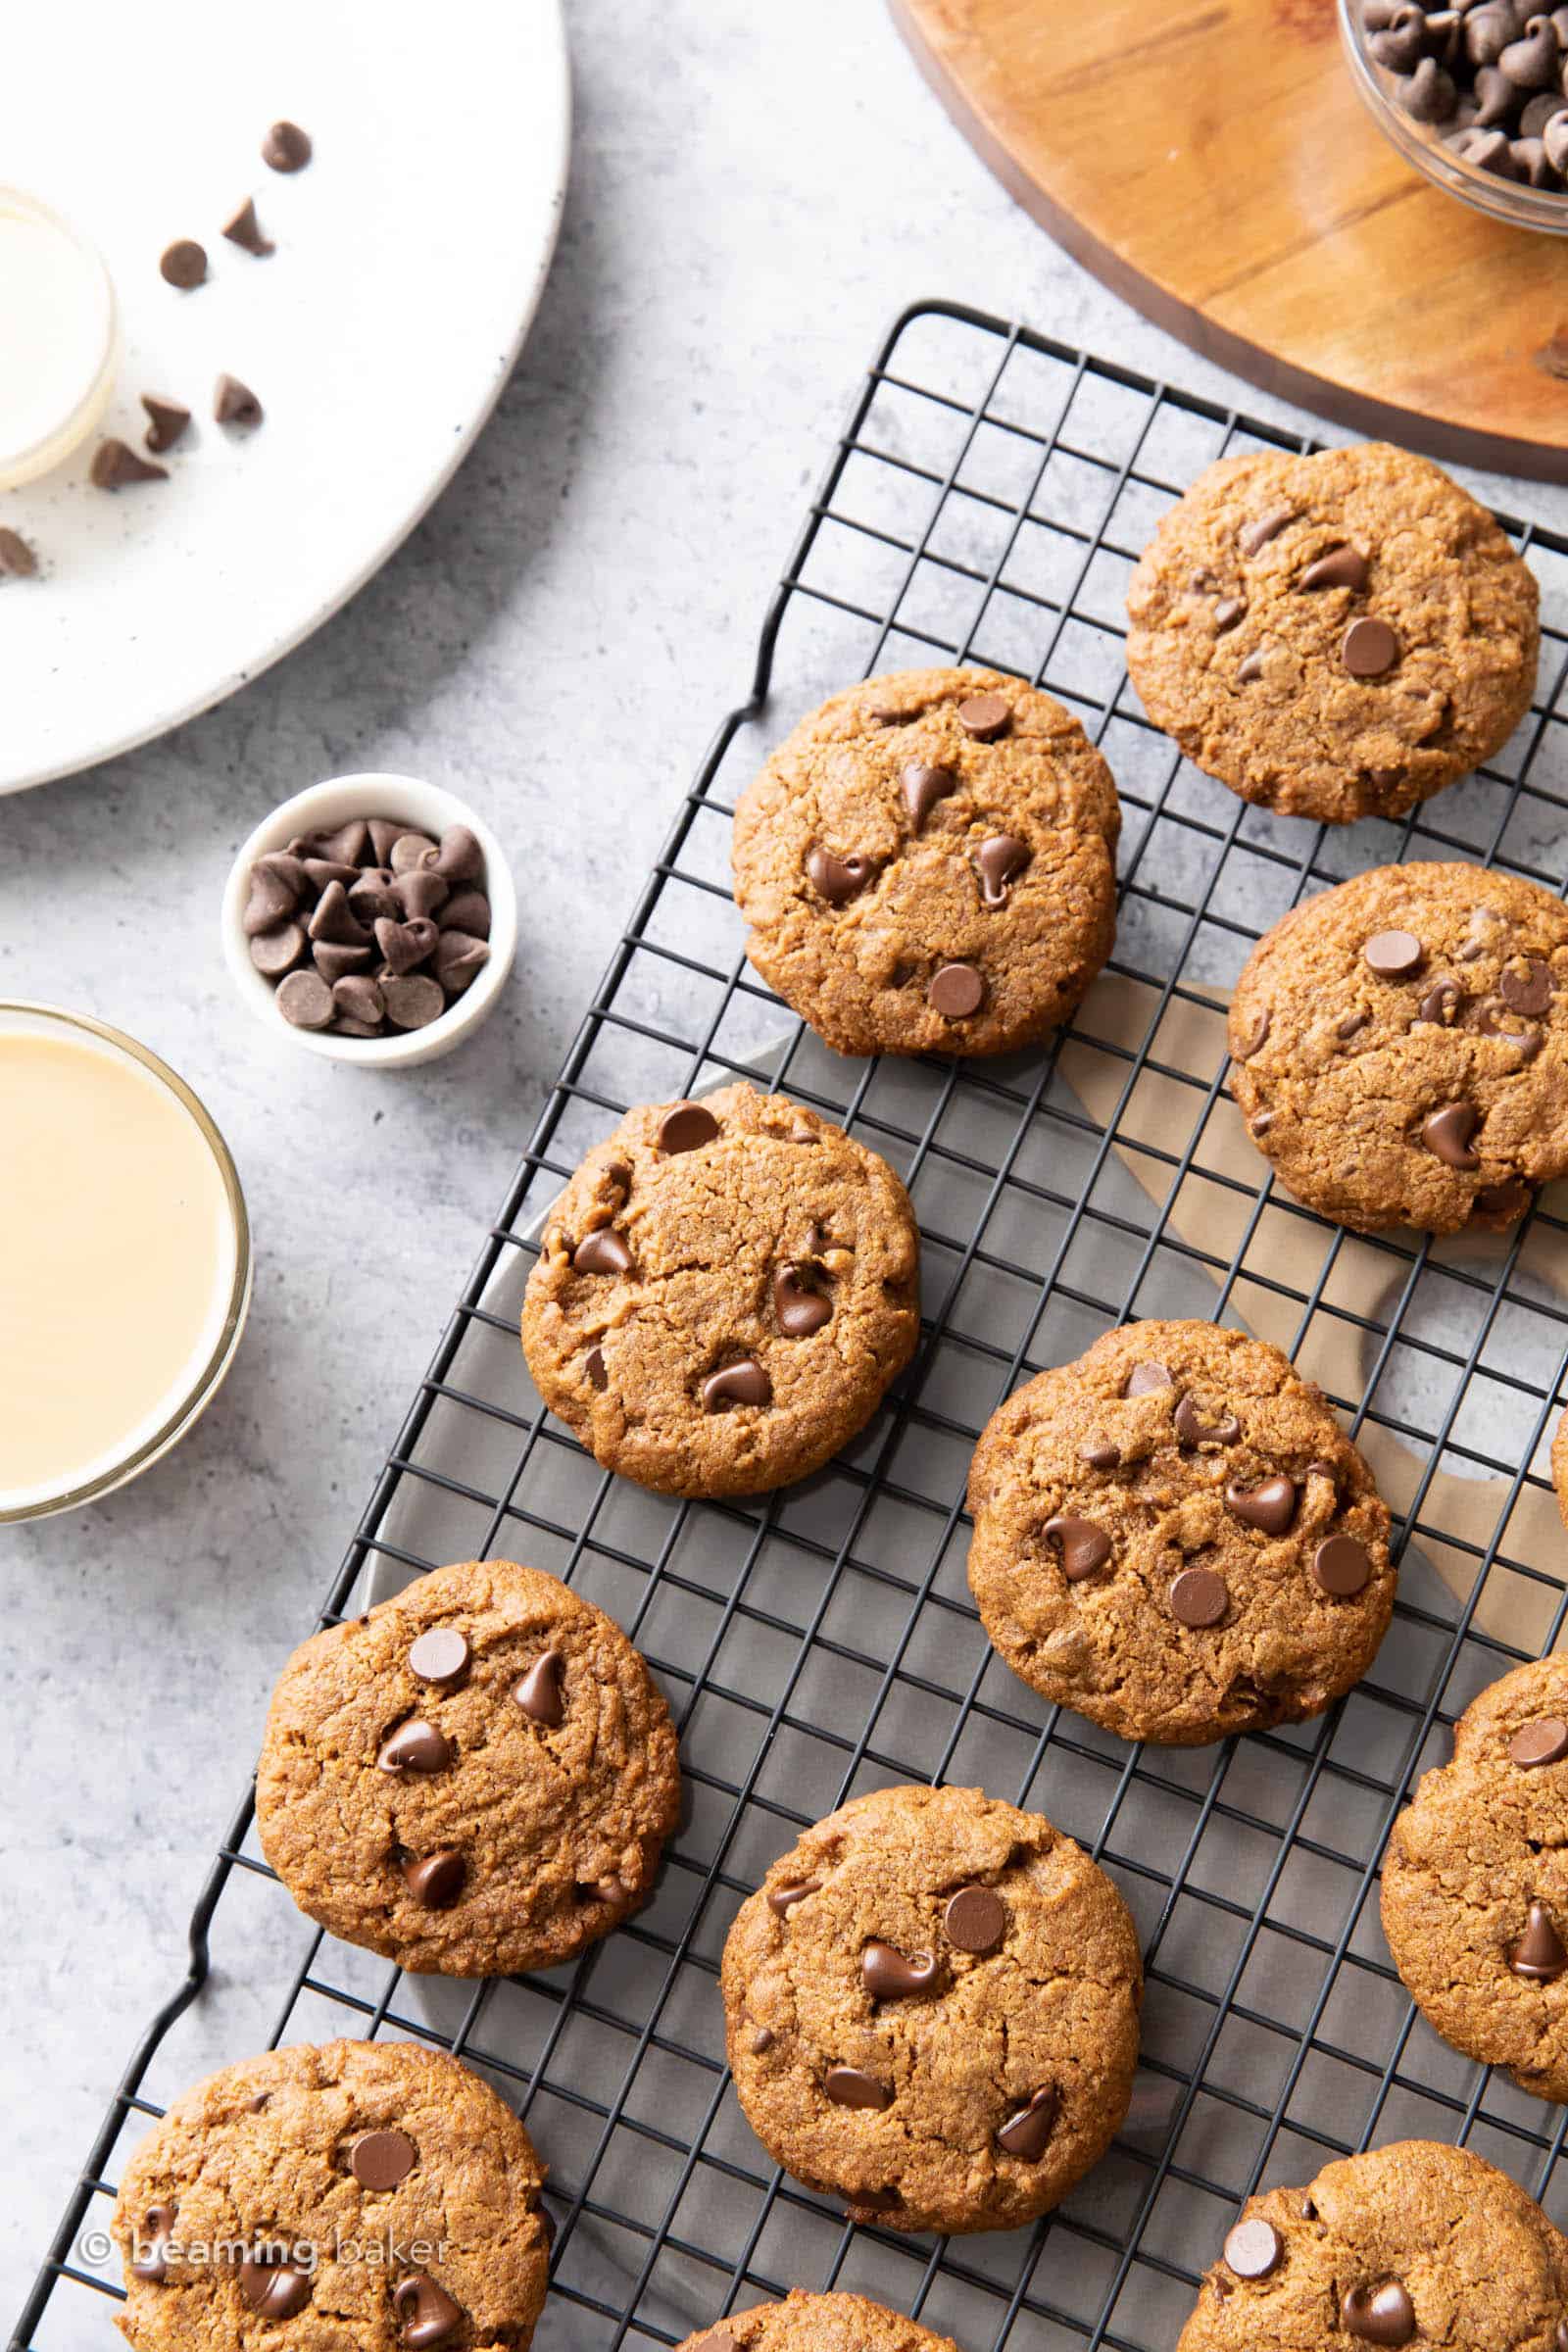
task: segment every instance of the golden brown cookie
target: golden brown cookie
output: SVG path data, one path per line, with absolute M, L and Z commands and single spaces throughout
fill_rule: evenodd
M 794 2288 L 783 2300 L 726 2316 L 722 2321 L 688 2337 L 676 2352 L 958 2352 L 951 2340 L 885 2307 L 859 2295 L 840 2292 L 816 2294 Z
M 552 1967 L 571 1958 L 641 1906 L 652 1887 L 663 1843 L 678 1823 L 680 1788 L 676 1734 L 642 1658 L 610 1618 L 545 1572 L 497 1559 L 435 1570 L 361 1618 L 322 1631 L 294 1651 L 273 1692 L 257 1778 L 257 1824 L 264 1853 L 301 1908 L 333 1934 L 416 1971 L 469 1977 Z
M 447 2053 L 410 2044 L 345 2041 L 276 2049 L 213 2075 L 183 2094 L 134 2151 L 124 2170 L 112 2227 L 125 2266 L 126 2300 L 118 2325 L 137 2352 L 246 2352 L 266 2343 L 345 2352 L 394 2352 L 394 2346 L 451 2346 L 453 2352 L 525 2352 L 547 2292 L 549 2234 L 540 2200 L 543 2172 L 522 2124 L 484 2081 Z
M 1128 669 L 1149 714 L 1196 763 L 1249 801 L 1333 824 L 1401 813 L 1496 753 L 1529 709 L 1539 649 L 1537 581 L 1494 518 L 1430 461 L 1376 443 L 1314 454 L 1251 453 L 1213 464 L 1164 518 L 1135 570 L 1129 593 Z
M 936 669 L 884 675 L 836 695 L 793 730 L 739 800 L 734 825 L 734 897 L 751 929 L 747 955 L 763 979 L 831 1046 L 842 1053 L 1000 1054 L 1036 1042 L 1075 1007 L 1107 957 L 1113 938 L 1119 804 L 1109 770 L 1074 716 L 1038 689 L 992 669 Z
M 969 1582 L 990 1639 L 1011 1669 L 1043 1694 L 1126 1738 L 1189 1745 L 1319 1714 L 1366 1671 L 1389 1625 L 1395 1590 L 1387 1512 L 1363 1457 L 1342 1433 L 1325 1396 L 1270 1345 L 1205 1322 L 1143 1321 L 1106 1333 L 1077 1361 L 1040 1374 L 1004 1401 L 982 1432 L 970 1474 Z
M 1559 2352 L 1568 2330 L 1568 2243 L 1521 2186 L 1471 2151 L 1427 2140 L 1405 2140 L 1327 2165 L 1305 2188 L 1278 2187 L 1249 2199 L 1179 2338 L 1177 2352 L 1258 2352 L 1259 2345 L 1289 2347 L 1291 2352 L 1354 2352 L 1357 2344 L 1396 2349 L 1408 2343 L 1445 2352 Z
M 721 1977 L 730 2065 L 746 2116 L 773 2158 L 809 2187 L 846 2197 L 851 2220 L 906 2230 L 967 2231 L 1017 2227 L 1052 2208 L 1104 2151 L 1127 2110 L 1137 2054 L 1143 1973 L 1135 1929 L 1117 1889 L 1080 1848 L 1044 1819 L 970 1789 L 901 1786 L 856 1799 L 807 1832 L 740 1910 L 726 1942 Z
M 1568 1527 L 1568 1408 L 1559 1418 L 1553 1437 L 1550 1451 L 1550 1465 L 1552 1481 L 1560 1515 Z
M 1457 862 L 1402 864 L 1371 870 L 1300 904 L 1265 934 L 1240 976 L 1228 1019 L 1232 1091 L 1253 1139 L 1293 1193 L 1322 1214 L 1358 1231 L 1402 1223 L 1441 1234 L 1473 1223 L 1503 1228 L 1525 1212 L 1532 1188 L 1568 1172 L 1568 907 L 1539 885 L 1495 870 Z
M 810 1110 L 739 1083 L 692 1102 L 636 1108 L 588 1154 L 554 1206 L 524 1300 L 521 1343 L 542 1396 L 605 1467 L 661 1492 L 703 1497 L 762 1493 L 812 1473 L 862 1428 L 918 1344 L 918 1233 L 905 1187 L 882 1158 Z
M 1519 1667 L 1482 1691 L 1457 1722 L 1450 1764 L 1424 1774 L 1413 1800 L 1394 1826 L 1383 1861 L 1381 1901 L 1384 1930 L 1399 1976 L 1437 2033 L 1467 2055 L 1507 2070 L 1524 2089 L 1553 2101 L 1568 2098 L 1568 1659 L 1553 1657 Z

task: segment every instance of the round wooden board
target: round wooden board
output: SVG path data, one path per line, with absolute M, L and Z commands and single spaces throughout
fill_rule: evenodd
M 1342 55 L 1334 0 L 1240 0 L 1163 10 L 1126 0 L 890 0 L 896 21 L 954 118 L 1013 193 L 1067 250 L 1149 316 L 1212 359 L 1352 428 L 1487 468 L 1568 481 L 1568 240 L 1503 226 L 1444 194 L 1399 160 L 1361 103 Z

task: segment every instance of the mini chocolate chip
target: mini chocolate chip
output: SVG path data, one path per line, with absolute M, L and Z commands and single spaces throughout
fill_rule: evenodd
M 1265 667 L 1264 649 L 1258 646 L 1250 651 L 1243 659 L 1236 672 L 1238 682 L 1245 684 L 1255 682 L 1263 676 Z
M 1225 1500 L 1232 1513 L 1249 1525 L 1269 1536 L 1277 1536 L 1287 1532 L 1295 1517 L 1298 1498 L 1296 1484 L 1282 1474 L 1265 1480 L 1250 1490 L 1233 1481 L 1225 1489 Z
M 972 1885 L 958 1889 L 949 1900 L 944 1913 L 944 1928 L 949 1940 L 958 1949 L 978 1958 L 998 1949 L 1007 1931 L 1007 1914 L 1004 1902 L 994 1889 L 982 1885 Z
M 225 372 L 219 375 L 215 387 L 213 415 L 220 423 L 250 427 L 258 425 L 263 419 L 264 412 L 261 402 L 252 390 L 239 379 Z
M 1087 1441 L 1079 1446 L 1079 1458 L 1092 1468 L 1103 1471 L 1119 1466 L 1121 1456 L 1118 1448 L 1110 1443 L 1102 1441 Z
M 470 1646 L 466 1638 L 458 1628 L 437 1626 L 428 1629 L 416 1639 L 409 1649 L 407 1660 L 408 1670 L 418 1679 L 439 1688 L 451 1687 L 460 1679 L 469 1662 Z
M 1224 1413 L 1212 1424 L 1204 1424 L 1193 1394 L 1187 1393 L 1181 1397 L 1174 1410 L 1173 1425 L 1178 1442 L 1184 1446 L 1195 1447 L 1204 1443 L 1227 1445 L 1236 1443 L 1242 1435 L 1240 1422 L 1233 1413 Z
M 1336 1025 L 1335 1034 L 1341 1041 L 1348 1041 L 1368 1025 L 1371 1016 L 1366 1010 L 1358 1008 L 1343 1016 Z
M 774 1310 L 779 1329 L 786 1337 L 799 1338 L 811 1335 L 830 1320 L 833 1310 L 831 1298 L 806 1283 L 803 1268 L 791 1263 L 775 1271 L 773 1286 Z
M 414 2169 L 417 2152 L 414 2141 L 404 2132 L 394 2128 L 364 2132 L 354 2143 L 350 2153 L 350 2169 L 361 2186 L 371 2191 L 386 2191 L 399 2185 Z
M 1260 2278 L 1271 2274 L 1283 2258 L 1284 2244 L 1279 2233 L 1271 2224 L 1259 2217 L 1238 2223 L 1225 2237 L 1223 2252 L 1225 2262 L 1237 2277 L 1249 2279 Z
M 144 438 L 145 447 L 156 454 L 166 453 L 181 439 L 190 423 L 191 412 L 182 405 L 160 396 L 142 394 L 141 403 L 149 418 L 148 428 Z
M 312 142 L 308 134 L 294 122 L 284 120 L 272 123 L 265 136 L 261 149 L 262 160 L 271 169 L 281 173 L 293 173 L 309 164 L 313 151 Z
M 463 1857 L 455 1848 L 442 1848 L 423 1858 L 409 1857 L 400 1867 L 410 1892 L 426 1909 L 445 1909 L 455 1901 L 461 1889 L 466 1873 Z
M 223 224 L 221 234 L 228 240 L 257 258 L 269 256 L 275 250 L 273 243 L 264 233 L 259 222 L 253 199 L 247 195 Z
M 1207 1629 L 1219 1623 L 1229 1604 L 1228 1589 L 1223 1579 L 1211 1570 L 1197 1568 L 1181 1571 L 1169 1586 L 1169 1599 L 1172 1612 L 1181 1624 L 1193 1630 Z
M 1245 615 L 1247 607 L 1240 599 L 1228 598 L 1217 603 L 1212 616 L 1217 634 L 1225 634 L 1235 627 Z
M 1040 2161 L 1049 2143 L 1057 2113 L 1058 2099 L 1054 2087 L 1047 2085 L 1041 2088 L 996 2132 L 997 2144 L 1005 2153 L 1021 2161 L 1032 2163 Z
M 1342 642 L 1341 657 L 1345 667 L 1355 678 L 1365 680 L 1384 675 L 1396 664 L 1400 657 L 1399 641 L 1390 624 L 1375 616 L 1361 616 L 1350 623 Z
M 753 1357 L 723 1366 L 708 1376 L 702 1384 L 701 1394 L 705 1411 L 713 1412 L 736 1406 L 766 1407 L 772 1398 L 771 1381 L 765 1371 Z
M 956 715 L 959 727 L 971 739 L 986 742 L 993 741 L 1007 731 L 1011 721 L 1011 710 L 1005 699 L 997 692 L 987 692 L 964 698 L 956 707 Z
M 943 799 L 952 795 L 957 788 L 959 780 L 956 771 L 944 766 L 912 761 L 902 768 L 900 779 L 902 791 L 913 828 L 918 833 L 931 809 Z
M 1232 1050 L 1237 1058 L 1244 1061 L 1252 1057 L 1268 1039 L 1271 1026 L 1271 1012 L 1265 1007 L 1256 1011 L 1251 1017 L 1245 1032 L 1234 1044 Z
M 1123 1382 L 1121 1395 L 1125 1398 L 1174 1386 L 1169 1369 L 1157 1361 L 1146 1361 L 1134 1365 Z
M 1109 1536 L 1092 1521 L 1072 1515 L 1058 1515 L 1048 1521 L 1043 1532 L 1048 1541 L 1054 1541 L 1060 1545 L 1063 1574 L 1069 1582 L 1082 1581 L 1096 1572 L 1110 1557 L 1111 1544 Z
M 866 887 L 877 870 L 875 861 L 858 853 L 843 858 L 819 846 L 813 846 L 806 858 L 806 873 L 811 885 L 828 904 L 835 906 L 847 903 Z
M 1010 884 L 1029 862 L 1029 852 L 1026 844 L 1014 836 L 1004 833 L 990 837 L 980 844 L 974 859 L 980 876 L 982 904 L 988 908 L 997 909 L 1005 906 L 1010 896 Z
M 160 272 L 166 282 L 179 290 L 190 290 L 200 285 L 207 276 L 207 256 L 201 244 L 193 239 L 183 238 L 171 242 L 160 258 Z
M 111 437 L 100 444 L 94 454 L 89 469 L 89 478 L 94 486 L 112 491 L 139 482 L 168 478 L 168 469 L 144 460 L 122 440 Z
M 1310 592 L 1342 587 L 1356 593 L 1366 587 L 1370 574 L 1370 567 L 1364 556 L 1354 547 L 1348 544 L 1339 547 L 1317 560 L 1304 570 L 1298 583 L 1301 589 Z
M 1515 1734 L 1509 1745 L 1510 1759 L 1518 1769 L 1529 1770 L 1556 1763 L 1568 1755 L 1568 1722 L 1559 1716 L 1547 1715 L 1533 1719 Z
M 1424 1022 L 1446 1025 L 1455 1017 L 1464 1004 L 1464 993 L 1457 982 L 1450 978 L 1444 978 L 1437 981 L 1422 1000 L 1418 1007 L 1417 1017 Z
M 564 1658 L 560 1650 L 552 1647 L 545 1649 L 513 1686 L 512 1697 L 532 1720 L 548 1728 L 560 1728 L 565 1716 L 564 1692 Z
M 1380 978 L 1395 979 L 1407 977 L 1420 966 L 1424 954 L 1422 943 L 1412 934 L 1403 930 L 1390 930 L 1374 934 L 1365 942 L 1362 953 L 1369 969 Z
M 1346 2290 L 1341 2301 L 1341 2324 L 1347 2332 L 1383 2347 L 1401 2347 L 1416 2333 L 1415 2315 L 1409 2294 L 1399 2281 L 1389 2280 L 1375 2287 L 1361 2286 Z
M 598 1391 L 603 1392 L 608 1388 L 608 1372 L 602 1348 L 596 1347 L 585 1357 L 585 1370 L 592 1386 Z
M 1249 1131 L 1255 1138 L 1260 1137 L 1268 1132 L 1275 1123 L 1275 1113 L 1271 1111 L 1264 1111 L 1253 1117 L 1250 1122 Z
M 657 1136 L 658 1148 L 668 1155 L 683 1153 L 699 1148 L 714 1140 L 720 1132 L 719 1124 L 710 1111 L 698 1102 L 684 1102 L 672 1105 L 663 1115 Z
M 286 2249 L 274 2244 L 257 2246 L 240 2260 L 239 2287 L 242 2298 L 251 2311 L 269 2320 L 281 2321 L 296 2315 L 309 2304 L 312 2292 L 311 2277 L 285 2260 Z
M 416 1719 L 406 1723 L 383 1743 L 377 1755 L 377 1766 L 383 1772 L 395 1774 L 409 1772 L 424 1775 L 436 1773 L 449 1767 L 455 1753 L 454 1747 L 438 1728 L 422 1720 Z
M 1509 1952 L 1509 1965 L 1515 1975 L 1534 1982 L 1553 1982 L 1568 1965 L 1568 1954 L 1544 1907 L 1538 1901 L 1532 1901 L 1529 1907 L 1525 1934 Z
M 1312 1562 L 1312 1575 L 1320 1590 L 1332 1597 L 1351 1597 L 1362 1591 L 1371 1577 L 1372 1563 L 1367 1551 L 1357 1539 L 1342 1534 L 1328 1538 L 1316 1547 Z
M 326 981 L 316 971 L 293 970 L 279 983 L 275 1001 L 282 1017 L 292 1025 L 311 1031 L 324 1030 L 333 1019 L 335 1010 L 331 990 Z
M 934 1010 L 946 1020 L 965 1019 L 978 1010 L 985 997 L 985 984 L 981 974 L 971 963 L 952 962 L 941 967 L 932 978 L 927 993 L 928 1001 Z
M 1524 1016 L 1537 1017 L 1546 1013 L 1554 994 L 1549 968 L 1542 961 L 1529 961 L 1522 973 L 1508 968 L 1498 980 L 1498 992 L 1511 1010 Z
M 1295 510 L 1283 506 L 1272 510 L 1246 525 L 1238 534 L 1238 545 L 1243 557 L 1253 558 L 1282 531 L 1295 517 Z
M 1314 2202 L 1310 2195 L 1302 2196 L 1299 2209 L 1300 2218 L 1307 2221 L 1313 2221 L 1317 2219 L 1317 2210 Z
M 1430 1114 L 1422 1123 L 1420 1135 L 1423 1145 L 1452 1170 L 1472 1171 L 1482 1165 L 1479 1156 L 1469 1149 L 1470 1140 L 1479 1122 L 1479 1114 L 1473 1105 L 1463 1102 L 1447 1105 Z
M 776 1887 L 767 1896 L 768 1907 L 781 1919 L 786 1919 L 797 1905 L 820 1889 L 821 1883 L 818 1879 Z
M 922 1953 L 910 1958 L 889 1943 L 873 1938 L 864 1945 L 861 1956 L 861 1976 L 866 1991 L 873 2000 L 886 2001 L 901 1999 L 930 1990 L 937 1983 L 941 1973 L 939 1961 L 933 1953 Z
M 774 2044 L 775 2036 L 771 2029 L 764 2026 L 757 2029 L 753 2035 L 751 2043 L 751 2053 L 756 2056 L 764 2055 Z
M 823 2082 L 824 2094 L 831 2102 L 852 2109 L 884 2110 L 893 2103 L 894 2094 L 892 2086 L 858 2068 L 841 2064 L 829 2068 Z
M 413 2352 L 444 2341 L 465 2322 L 463 2308 L 428 2275 L 415 2272 L 401 2279 L 393 2291 L 392 2302 L 401 2322 L 399 2340 Z
M 131 2277 L 156 2283 L 165 2281 L 168 2275 L 165 2241 L 172 2232 L 177 2219 L 177 2204 L 160 2203 L 147 2208 L 133 2244 L 135 2250 L 128 2266 Z
M 1338 1472 L 1332 1463 L 1320 1459 L 1311 1461 L 1307 1466 L 1306 1473 L 1307 1478 L 1319 1478 L 1327 1481 L 1334 1490 L 1337 1496 L 1339 1488 Z
M 631 1254 L 621 1238 L 610 1228 L 601 1228 L 584 1237 L 572 1253 L 572 1267 L 576 1273 L 592 1276 L 618 1276 L 629 1272 L 634 1264 Z

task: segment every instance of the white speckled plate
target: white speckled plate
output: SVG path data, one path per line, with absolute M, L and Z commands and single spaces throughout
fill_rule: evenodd
M 143 391 L 172 395 L 197 420 L 169 460 L 171 479 L 105 494 L 86 481 L 94 437 L 59 470 L 0 498 L 0 518 L 35 545 L 39 577 L 0 583 L 0 792 L 38 784 L 142 743 L 220 700 L 288 651 L 346 600 L 394 550 L 449 478 L 485 420 L 514 362 L 547 274 L 564 198 L 569 141 L 569 80 L 560 0 L 449 0 L 439 9 L 354 6 L 354 0 L 287 0 L 138 18 L 104 0 L 21 11 L 9 27 L 4 174 L 70 216 L 104 252 L 120 297 L 124 350 L 105 429 L 140 445 Z M 263 401 L 266 421 L 249 435 L 211 421 L 213 387 L 220 370 L 240 376 Z M 261 137 L 279 116 L 302 123 L 316 143 L 310 168 L 283 177 L 261 163 Z M 210 255 L 209 282 L 182 295 L 159 277 L 159 254 L 177 235 L 198 237 Z M 223 239 L 220 225 L 248 192 L 277 251 L 258 260 Z

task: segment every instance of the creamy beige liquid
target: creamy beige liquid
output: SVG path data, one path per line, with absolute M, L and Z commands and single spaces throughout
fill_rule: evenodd
M 29 1502 L 39 1491 L 68 1489 L 163 1426 L 213 1350 L 222 1326 L 236 1264 L 233 1220 L 219 1164 L 196 1122 L 167 1087 L 135 1065 L 95 1045 L 33 1033 L 0 1035 L 0 1505 Z

